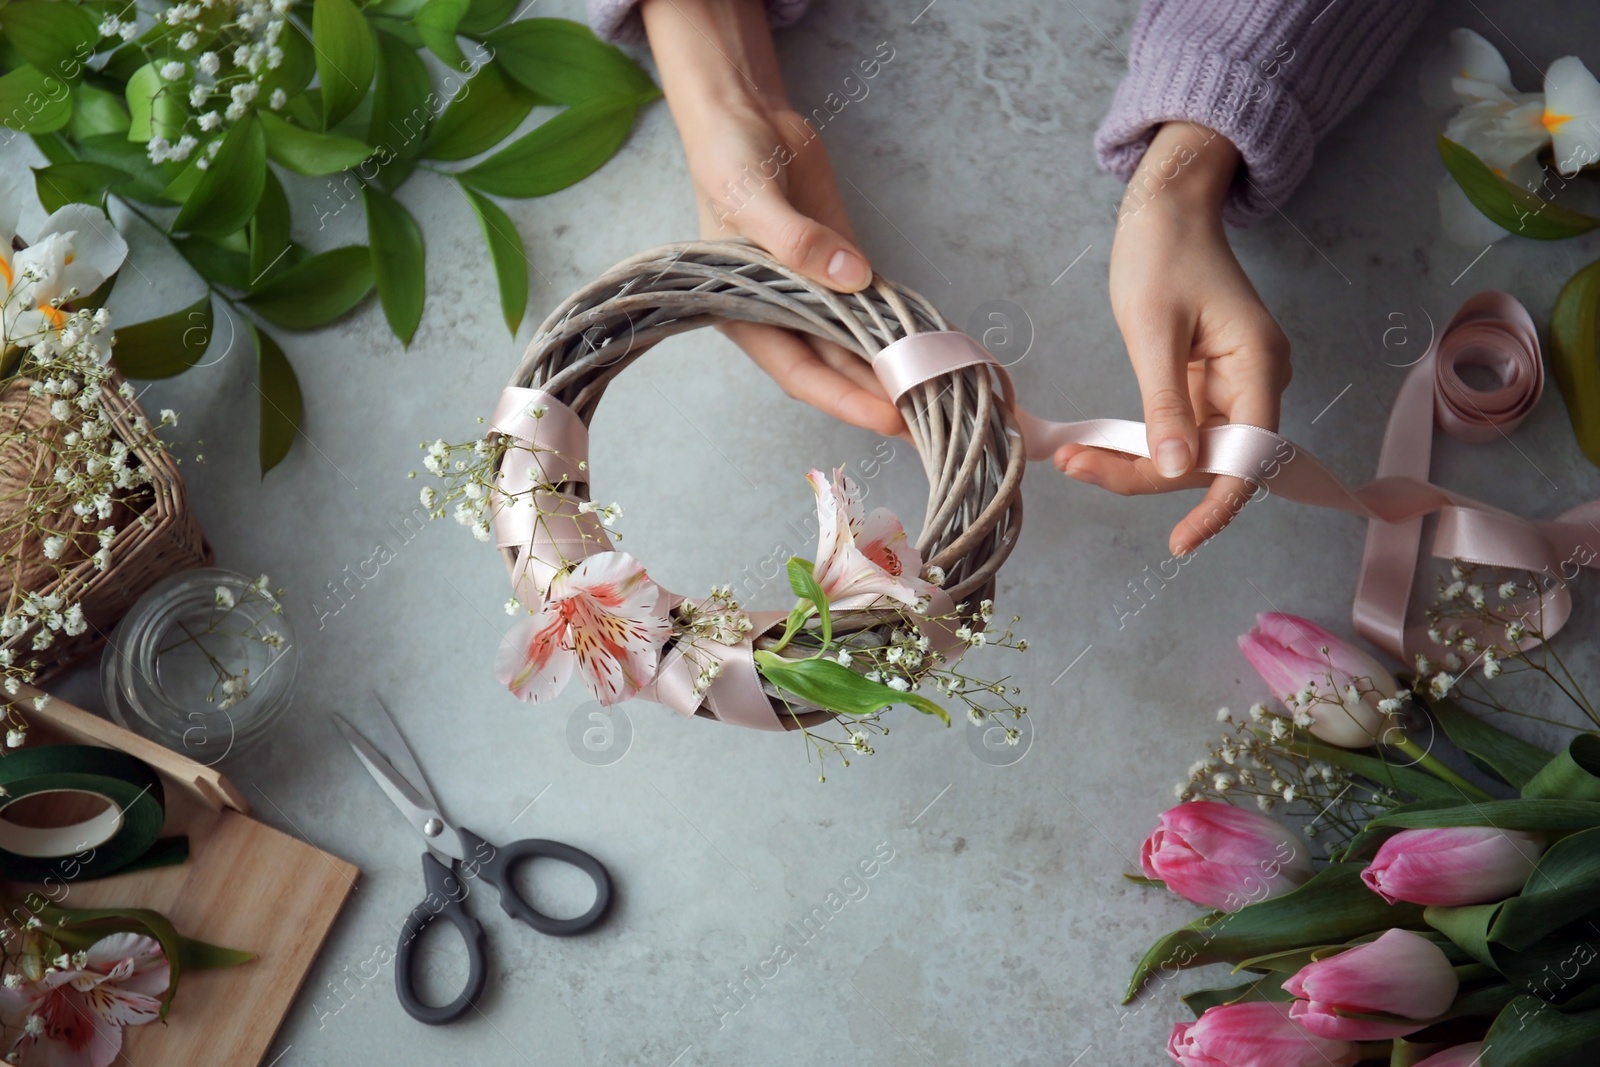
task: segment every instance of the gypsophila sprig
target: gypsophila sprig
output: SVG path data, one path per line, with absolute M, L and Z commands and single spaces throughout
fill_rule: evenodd
M 269 576 L 262 574 L 238 592 L 226 585 L 216 585 L 206 626 L 194 631 L 181 622 L 185 636 L 158 650 L 158 657 L 191 643 L 202 655 L 214 676 L 207 700 L 221 710 L 233 708 L 249 696 L 252 681 L 248 665 L 230 661 L 217 649 L 234 643 L 231 639 L 255 642 L 269 649 L 278 650 L 284 646 L 284 636 L 267 618 L 283 615 L 282 589 L 272 590 Z M 257 605 L 266 606 L 266 615 L 249 609 Z

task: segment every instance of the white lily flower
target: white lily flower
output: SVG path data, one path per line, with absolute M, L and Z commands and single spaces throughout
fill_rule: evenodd
M 13 253 L 11 249 L 15 217 L 0 217 L 0 301 L 5 307 L 0 319 L 0 347 L 11 343 L 26 347 L 45 339 L 66 325 L 66 314 L 57 305 L 74 295 L 87 296 L 119 269 L 127 253 L 127 243 L 99 210 L 87 204 L 68 204 L 49 216 L 24 250 Z
M 1569 177 L 1584 166 L 1600 160 L 1600 82 L 1575 55 L 1556 59 L 1545 72 L 1544 108 L 1539 121 L 1551 138 L 1555 163 L 1561 174 Z

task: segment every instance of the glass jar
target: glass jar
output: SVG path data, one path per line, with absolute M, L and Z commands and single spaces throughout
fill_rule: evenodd
M 260 738 L 289 706 L 299 663 L 292 625 L 264 576 L 256 580 L 224 569 L 208 568 L 181 572 L 161 581 L 144 594 L 114 630 L 103 654 L 101 684 L 107 711 L 118 724 L 209 766 L 236 754 Z

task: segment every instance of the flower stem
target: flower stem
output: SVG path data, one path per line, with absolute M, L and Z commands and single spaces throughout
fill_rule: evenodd
M 1493 800 L 1492 795 L 1453 771 L 1408 736 L 1401 734 L 1398 740 L 1386 739 L 1386 743 L 1391 745 L 1411 758 L 1416 765 L 1421 767 L 1441 780 L 1456 787 L 1467 799 L 1482 800 Z

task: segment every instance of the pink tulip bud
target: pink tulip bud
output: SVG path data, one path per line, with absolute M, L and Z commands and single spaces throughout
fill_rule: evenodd
M 1198 904 L 1229 911 L 1291 891 L 1309 879 L 1313 872 L 1309 849 L 1282 825 L 1261 813 L 1214 801 L 1194 801 L 1178 805 L 1162 814 L 1155 830 L 1142 845 L 1141 866 L 1146 876 L 1163 881 L 1169 889 Z
M 1424 905 L 1457 906 L 1496 902 L 1519 893 L 1544 849 L 1541 836 L 1491 827 L 1451 827 L 1435 829 L 1407 829 L 1387 838 L 1361 876 L 1365 884 L 1391 904 L 1400 901 Z
M 1414 1067 L 1481 1067 L 1484 1042 L 1472 1042 L 1445 1049 L 1417 1063 Z
M 1371 656 L 1306 619 L 1277 612 L 1258 616 L 1256 627 L 1238 639 L 1242 652 L 1273 692 L 1297 715 L 1310 716 L 1309 732 L 1327 743 L 1346 748 L 1368 747 L 1379 741 L 1387 724 L 1378 701 L 1394 697 L 1399 687 L 1392 675 Z M 1309 692 L 1310 701 L 1301 699 Z
M 1333 956 L 1306 965 L 1282 986 L 1298 999 L 1290 1006 L 1290 1016 L 1312 1033 L 1325 1038 L 1353 1041 L 1378 1041 L 1403 1036 L 1424 1028 L 1429 1020 L 1448 1010 L 1459 988 L 1456 973 L 1443 952 L 1427 938 L 1407 930 L 1390 929 L 1375 941 L 1344 950 Z M 1382 1018 L 1354 1018 L 1350 1016 L 1378 1016 Z
M 1182 1067 L 1350 1067 L 1360 1059 L 1356 1045 L 1348 1041 L 1323 1039 L 1308 1032 L 1289 1018 L 1285 1004 L 1270 1002 L 1249 1002 L 1212 1007 L 1196 1021 L 1175 1025 L 1168 1042 L 1168 1055 Z

